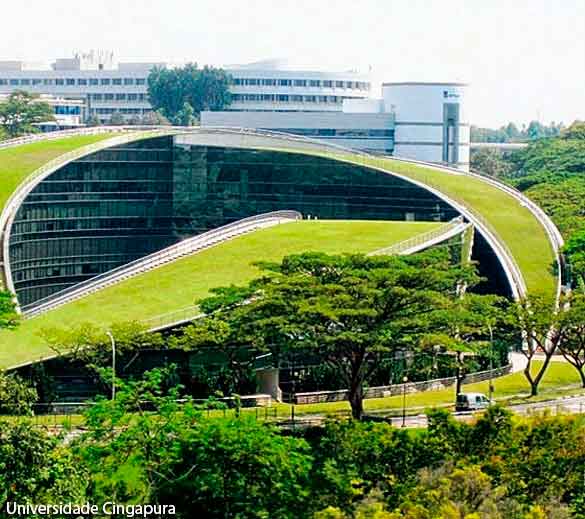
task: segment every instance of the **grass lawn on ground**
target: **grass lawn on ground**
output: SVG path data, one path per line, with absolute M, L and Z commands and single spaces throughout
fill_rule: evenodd
M 539 387 L 539 396 L 534 398 L 528 398 L 529 385 L 522 371 L 494 379 L 494 399 L 507 401 L 513 397 L 513 403 L 527 403 L 550 398 L 554 398 L 563 394 L 580 393 L 585 391 L 580 385 L 580 378 L 575 368 L 566 362 L 552 362 L 549 366 Z M 447 389 L 414 393 L 406 395 L 406 404 L 408 408 L 423 408 L 446 405 L 454 405 L 455 399 L 455 385 Z M 331 403 L 298 405 L 294 407 L 296 414 L 322 414 L 333 413 L 350 410 L 349 402 L 335 402 Z M 364 400 L 364 407 L 366 411 L 397 411 L 402 409 L 403 402 L 402 395 L 384 398 L 370 399 Z M 464 384 L 463 392 L 478 392 L 483 393 L 487 396 L 489 392 L 489 381 L 471 384 Z M 279 410 L 283 415 L 291 406 L 284 404 L 279 404 Z M 533 361 L 533 370 L 542 366 L 542 361 Z M 561 388 L 570 388 L 566 391 L 562 392 Z
M 64 306 L 56 310 L 22 323 L 16 331 L 0 331 L 0 369 L 39 359 L 53 353 L 45 345 L 39 333 L 43 328 L 72 326 L 84 322 L 92 322 L 107 328 L 114 322 L 137 320 L 141 321 L 193 305 L 214 287 L 245 283 L 258 275 L 259 270 L 251 264 L 259 260 L 279 260 L 287 254 L 309 251 L 320 251 L 328 253 L 359 252 L 370 252 L 437 228 L 445 224 L 419 222 L 332 221 L 296 221 L 294 222 L 250 233 L 136 277 Z
M 494 379 L 495 398 L 505 403 L 530 403 L 573 394 L 581 394 L 585 391 L 580 385 L 580 379 L 575 369 L 570 364 L 563 362 L 551 362 L 541 383 L 538 397 L 528 398 L 529 387 L 522 372 L 515 373 Z M 455 398 L 455 386 L 448 389 L 407 394 L 407 414 L 418 414 L 429 408 L 448 405 L 453 406 Z M 307 418 L 313 415 L 323 416 L 341 414 L 348 416 L 351 410 L 348 402 L 335 402 L 331 403 L 295 405 L 295 416 Z M 394 397 L 364 400 L 364 405 L 366 412 L 392 415 L 400 413 L 402 409 L 402 395 Z M 269 408 L 245 408 L 241 410 L 242 414 L 255 416 L 261 420 L 288 420 L 291 416 L 291 406 L 287 404 L 278 404 Z M 39 425 L 54 426 L 81 426 L 85 422 L 82 415 L 37 415 L 33 421 Z M 464 392 L 480 392 L 488 395 L 488 381 L 479 383 L 464 385 Z M 234 409 L 208 411 L 208 416 L 212 417 L 231 416 L 235 413 Z M 542 361 L 534 361 L 534 368 L 540 368 Z M 0 419 L 10 420 L 14 417 L 0 417 Z

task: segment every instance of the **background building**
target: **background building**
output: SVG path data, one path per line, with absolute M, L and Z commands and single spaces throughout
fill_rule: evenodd
M 354 71 L 334 72 L 295 70 L 282 61 L 271 60 L 224 68 L 232 77 L 232 103 L 225 111 L 201 112 L 201 126 L 240 127 L 270 130 L 301 135 L 372 153 L 385 154 L 442 164 L 466 170 L 469 165 L 469 123 L 465 107 L 465 85 L 461 83 L 384 83 L 380 98 L 371 98 L 372 87 L 368 76 Z M 0 96 L 18 89 L 84 103 L 81 119 L 95 116 L 105 124 L 116 112 L 128 120 L 140 118 L 152 110 L 148 97 L 147 81 L 150 70 L 166 63 L 115 63 L 111 52 L 91 52 L 68 59 L 57 59 L 48 69 L 18 61 L 0 61 Z

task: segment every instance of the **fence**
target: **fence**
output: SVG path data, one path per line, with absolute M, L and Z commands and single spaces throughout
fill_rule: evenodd
M 409 382 L 405 384 L 396 384 L 384 386 L 369 387 L 364 390 L 364 398 L 380 398 L 399 395 L 406 393 L 420 392 L 447 388 L 456 384 L 457 377 L 447 377 L 444 378 L 418 382 Z M 337 390 L 335 391 L 321 391 L 301 393 L 296 393 L 293 399 L 295 404 L 308 404 L 344 401 L 348 399 L 348 390 Z M 510 373 L 512 368 L 511 363 L 506 366 L 490 370 L 470 374 L 465 377 L 464 383 L 474 383 L 483 381 Z

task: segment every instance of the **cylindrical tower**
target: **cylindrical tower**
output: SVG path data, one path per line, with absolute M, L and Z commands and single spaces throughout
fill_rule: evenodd
M 469 167 L 469 149 L 470 133 L 468 116 L 465 104 L 466 83 L 391 82 L 382 84 L 382 92 L 385 111 L 395 112 L 395 138 L 394 155 L 398 157 L 409 158 L 452 166 L 467 171 Z

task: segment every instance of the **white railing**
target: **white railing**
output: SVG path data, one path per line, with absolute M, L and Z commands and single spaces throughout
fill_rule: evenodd
M 369 256 L 378 255 L 404 255 L 423 250 L 431 246 L 449 239 L 454 236 L 459 234 L 466 230 L 472 224 L 465 223 L 462 217 L 458 217 L 435 229 L 414 236 L 389 246 L 374 251 L 368 254 Z
M 289 211 L 283 210 L 249 217 L 184 240 L 167 248 L 121 266 L 26 306 L 21 309 L 25 318 L 31 318 L 123 281 L 127 279 L 154 269 L 185 256 L 196 253 L 245 233 L 264 228 L 301 219 L 302 215 L 295 211 Z

